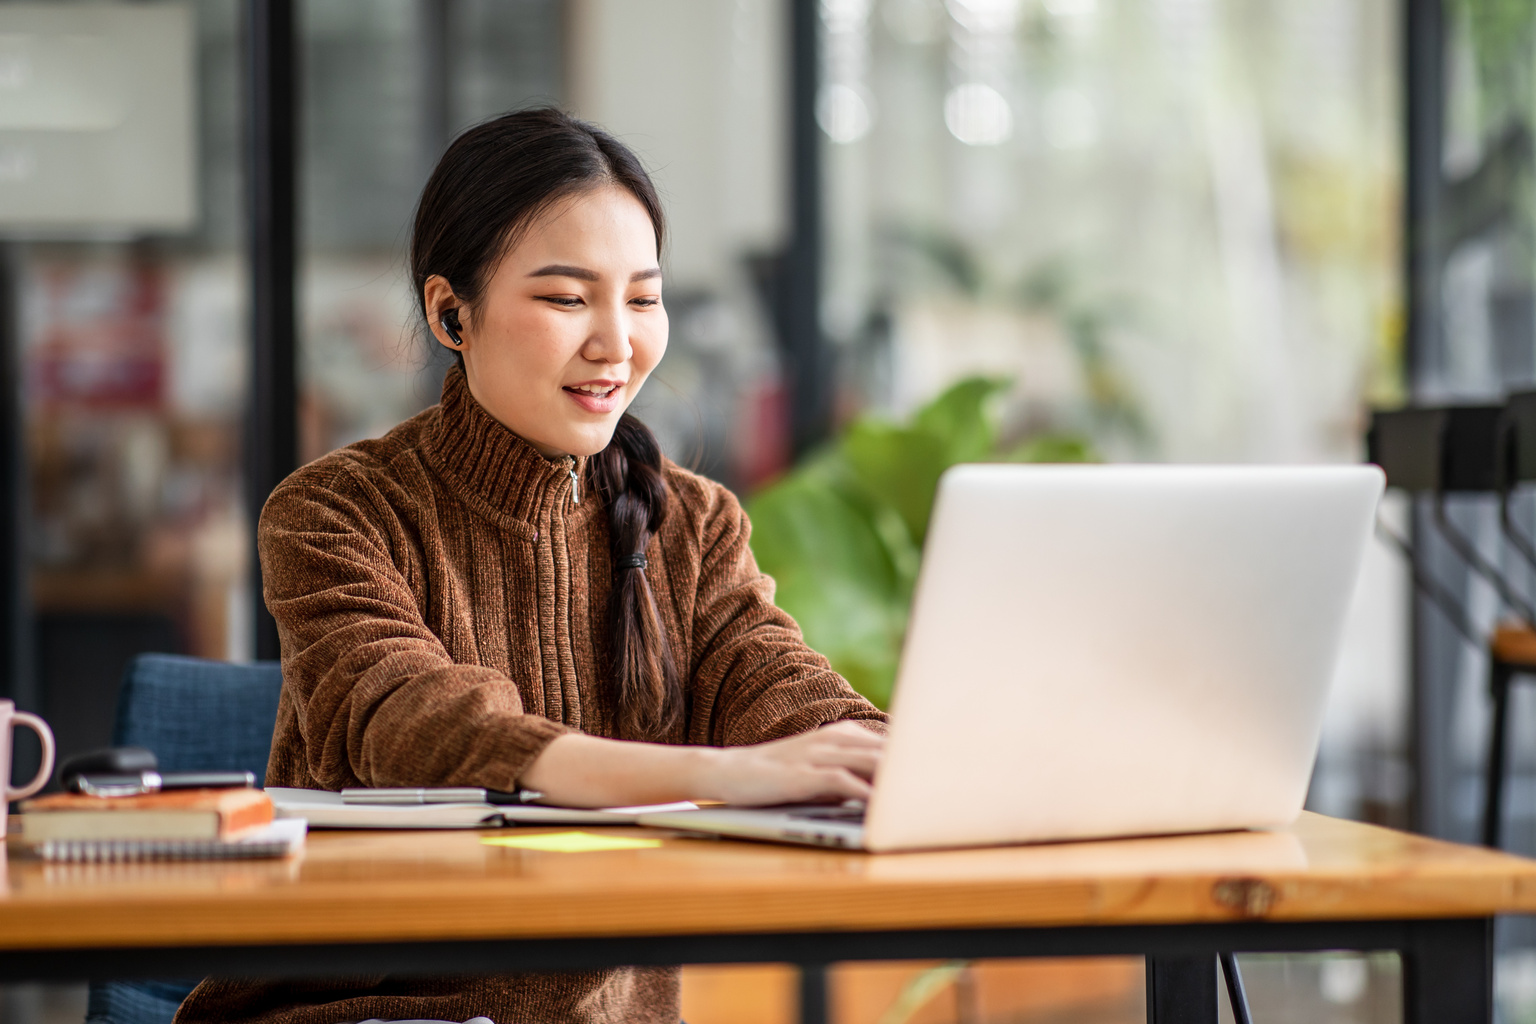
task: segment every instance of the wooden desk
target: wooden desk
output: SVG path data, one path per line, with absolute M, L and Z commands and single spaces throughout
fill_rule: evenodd
M 659 848 L 583 853 L 550 853 L 483 845 L 476 832 L 313 832 L 306 853 L 291 861 L 120 865 L 49 865 L 11 851 L 0 903 L 0 980 L 221 975 L 321 975 L 391 971 L 425 973 L 561 969 L 627 964 L 781 961 L 820 966 L 836 960 L 1104 954 L 1149 954 L 1149 1016 L 1160 1024 L 1215 1021 L 1215 952 L 1390 948 L 1402 952 L 1408 1021 L 1440 1024 L 1491 1020 L 1491 920 L 1495 914 L 1536 911 L 1536 861 L 1307 814 L 1290 830 L 943 852 L 875 855 L 687 838 L 667 838 Z

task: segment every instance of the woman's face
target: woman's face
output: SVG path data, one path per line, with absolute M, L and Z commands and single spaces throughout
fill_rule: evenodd
M 444 311 L 460 306 L 445 278 L 433 275 L 425 285 L 426 304 L 438 342 L 463 354 L 470 393 L 497 420 L 549 457 L 593 455 L 607 447 L 618 421 L 666 350 L 669 323 L 661 299 L 661 278 L 654 227 L 642 204 L 624 188 L 605 187 L 561 200 L 534 221 L 491 276 L 477 311 L 460 308 L 462 346 L 454 345 L 439 321 Z

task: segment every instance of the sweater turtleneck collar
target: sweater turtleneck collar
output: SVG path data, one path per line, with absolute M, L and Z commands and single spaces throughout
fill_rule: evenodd
M 443 474 L 474 498 L 481 499 L 497 512 L 534 523 L 545 509 L 572 511 L 562 503 L 572 497 L 572 471 L 580 482 L 580 506 L 590 503 L 585 475 L 586 456 L 547 459 L 528 442 L 494 418 L 471 394 L 464 371 L 456 365 L 449 370 L 444 382 L 437 421 L 431 428 L 426 442 L 434 461 Z

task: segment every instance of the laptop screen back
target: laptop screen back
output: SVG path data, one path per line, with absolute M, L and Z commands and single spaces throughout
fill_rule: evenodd
M 865 847 L 880 850 L 1284 825 L 1300 813 L 1318 744 L 1323 708 L 1383 481 L 1376 467 L 966 466 L 949 470 L 939 488 L 894 699 L 889 745 L 867 818 Z

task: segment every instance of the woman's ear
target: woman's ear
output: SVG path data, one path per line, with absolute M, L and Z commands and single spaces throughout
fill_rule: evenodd
M 441 275 L 430 275 L 423 286 L 423 305 L 427 312 L 428 324 L 435 338 L 440 344 L 454 352 L 462 352 L 466 342 L 462 320 L 461 303 L 446 278 Z

